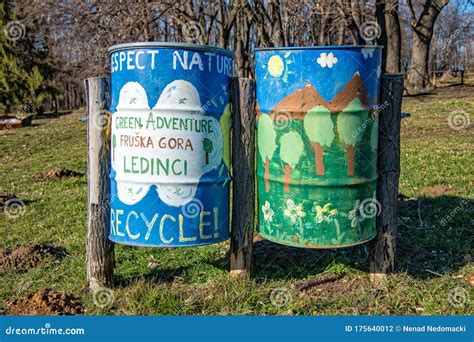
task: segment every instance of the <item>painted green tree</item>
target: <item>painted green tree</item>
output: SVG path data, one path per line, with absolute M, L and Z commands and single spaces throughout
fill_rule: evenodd
M 340 138 L 347 148 L 347 172 L 348 176 L 354 176 L 355 168 L 355 148 L 357 144 L 363 137 L 366 127 L 366 120 L 368 116 L 368 110 L 363 108 L 359 99 L 357 98 L 352 101 L 349 104 L 342 112 L 337 115 L 337 129 Z
M 220 119 L 220 127 L 223 139 L 223 158 L 224 162 L 228 169 L 230 169 L 230 158 L 231 154 L 230 152 L 231 148 L 230 143 L 230 139 L 231 119 L 232 121 L 231 115 L 230 104 L 227 104 L 225 107 Z
M 213 145 L 211 140 L 207 138 L 204 138 L 203 141 L 203 149 L 205 153 L 205 162 L 207 166 L 209 163 L 209 155 L 212 151 L 213 149 Z
M 291 180 L 291 175 L 292 171 L 298 163 L 303 153 L 304 149 L 304 145 L 301 136 L 296 132 L 292 131 L 283 135 L 280 139 L 280 159 L 287 165 L 283 165 L 284 179 L 284 191 L 288 193 L 290 189 L 289 185 Z
M 304 128 L 307 135 L 315 152 L 316 168 L 316 175 L 325 175 L 325 169 L 323 156 L 323 152 L 325 148 L 330 146 L 335 138 L 334 129 L 334 124 L 331 118 L 330 110 L 323 106 L 316 106 L 308 111 L 304 119 Z
M 257 132 L 258 150 L 265 168 L 264 176 L 265 186 L 266 192 L 269 192 L 270 188 L 269 177 L 269 165 L 277 146 L 276 143 L 276 132 L 273 126 L 273 121 L 268 115 L 262 114 L 258 120 L 257 127 Z

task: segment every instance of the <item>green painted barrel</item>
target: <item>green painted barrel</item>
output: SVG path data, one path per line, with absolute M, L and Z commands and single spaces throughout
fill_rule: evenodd
M 374 46 L 334 46 L 326 47 L 261 49 L 256 51 L 257 105 L 257 173 L 258 185 L 259 233 L 265 238 L 281 244 L 309 248 L 333 248 L 353 246 L 370 240 L 376 236 L 375 219 L 380 209 L 376 197 L 379 91 L 381 48 Z

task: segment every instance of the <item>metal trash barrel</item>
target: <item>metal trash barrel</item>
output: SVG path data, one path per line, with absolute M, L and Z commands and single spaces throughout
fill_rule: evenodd
M 376 236 L 375 219 L 379 209 L 376 199 L 378 120 L 377 116 L 380 73 L 381 48 L 376 46 L 332 46 L 328 47 L 288 48 L 266 48 L 256 50 L 257 110 L 257 161 L 259 232 L 263 237 L 278 243 L 305 248 L 333 248 L 350 246 L 366 242 Z
M 115 242 L 131 245 L 166 247 L 194 246 L 215 243 L 228 239 L 229 235 L 230 129 L 231 122 L 229 87 L 232 74 L 233 54 L 229 51 L 215 47 L 175 43 L 147 43 L 118 44 L 109 49 L 111 65 L 111 165 L 111 204 L 110 239 Z

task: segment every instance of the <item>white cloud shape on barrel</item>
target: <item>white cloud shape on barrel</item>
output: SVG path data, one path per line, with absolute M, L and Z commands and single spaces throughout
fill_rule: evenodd
M 322 68 L 329 67 L 327 68 L 332 68 L 338 61 L 338 60 L 334 55 L 332 52 L 328 54 L 324 52 L 319 55 L 321 56 L 317 58 L 317 62 Z
M 112 165 L 116 173 L 117 190 L 119 199 L 124 203 L 131 205 L 140 201 L 148 192 L 151 185 L 155 185 L 160 199 L 165 203 L 172 206 L 181 206 L 191 201 L 195 196 L 200 178 L 206 173 L 216 168 L 221 164 L 223 155 L 223 139 L 219 123 L 215 118 L 205 115 L 202 108 L 199 94 L 197 90 L 190 82 L 183 80 L 175 80 L 165 87 L 156 104 L 150 112 L 146 92 L 138 82 L 130 82 L 124 85 L 120 92 L 120 96 L 117 111 L 112 117 L 112 133 L 116 133 L 115 125 L 117 118 L 123 115 L 130 117 L 141 117 L 142 128 L 119 129 L 122 134 L 151 136 L 154 142 L 163 137 L 189 139 L 192 145 L 193 151 L 163 149 L 155 147 L 153 148 L 133 149 L 116 148 L 115 155 Z M 142 157 L 151 159 L 155 158 L 173 158 L 180 161 L 187 161 L 187 176 L 167 175 L 130 175 L 123 172 L 126 155 L 133 153 Z M 190 121 L 202 119 L 212 128 L 212 132 L 199 132 L 191 130 L 181 132 L 167 128 L 155 129 L 146 129 L 145 124 L 151 112 L 154 118 L 172 119 L 179 118 Z M 212 147 L 207 156 L 204 150 L 204 139 L 208 139 Z

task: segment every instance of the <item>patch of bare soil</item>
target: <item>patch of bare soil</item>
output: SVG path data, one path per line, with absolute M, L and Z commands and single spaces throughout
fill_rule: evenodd
M 354 292 L 359 288 L 368 286 L 368 280 L 361 277 L 352 278 L 348 276 L 332 274 L 328 275 L 323 275 L 313 279 L 314 285 L 311 284 L 311 280 L 297 283 L 294 288 L 304 292 L 304 296 L 326 297 L 339 296 L 342 294 L 349 294 Z
M 65 178 L 72 177 L 79 177 L 83 175 L 82 173 L 75 171 L 63 168 L 57 167 L 51 169 L 43 171 L 38 173 L 35 178 L 38 180 L 49 180 Z
M 446 194 L 454 192 L 454 188 L 448 185 L 439 184 L 434 186 L 428 187 L 425 188 L 421 190 L 422 195 L 434 197 L 437 196 L 445 195 Z
M 15 300 L 9 300 L 5 301 L 4 308 L 1 314 L 8 315 L 75 315 L 83 313 L 83 305 L 77 297 L 72 294 L 63 292 L 59 292 L 49 289 L 41 289 L 36 292 L 32 293 L 21 299 Z
M 64 250 L 49 245 L 39 244 L 34 244 L 32 245 L 19 245 L 13 248 L 1 251 L 0 256 L 0 273 L 2 273 L 14 270 L 19 271 L 26 271 L 29 269 L 37 267 L 42 263 L 47 260 L 59 261 L 67 255 Z

